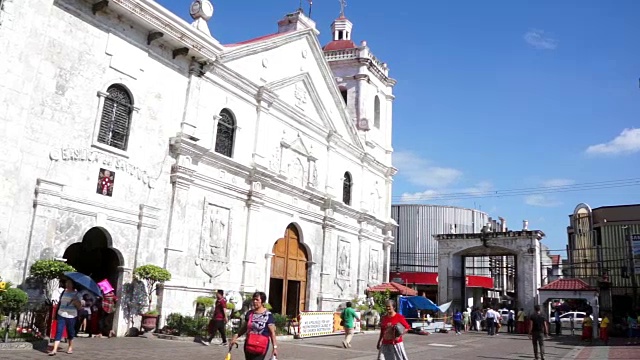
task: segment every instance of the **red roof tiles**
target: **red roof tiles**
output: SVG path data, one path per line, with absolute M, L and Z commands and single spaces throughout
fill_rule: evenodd
M 353 41 L 351 40 L 335 40 L 330 42 L 326 45 L 323 48 L 324 51 L 332 51 L 341 50 L 352 49 L 357 47 Z
M 230 47 L 244 45 L 248 44 L 262 41 L 274 38 L 281 35 L 285 34 L 288 32 L 284 32 L 282 33 L 276 33 L 265 35 L 251 39 L 236 43 L 232 44 L 228 44 L 224 46 Z
M 368 288 L 367 287 L 367 292 L 384 292 L 388 290 L 392 293 L 398 293 L 401 295 L 414 296 L 418 294 L 417 291 L 398 283 L 391 282 L 389 283 L 385 283 L 381 284 Z
M 584 281 L 580 279 L 570 279 L 559 279 L 552 282 L 538 289 L 541 290 L 567 290 L 572 291 L 591 290 L 595 290 L 591 286 Z

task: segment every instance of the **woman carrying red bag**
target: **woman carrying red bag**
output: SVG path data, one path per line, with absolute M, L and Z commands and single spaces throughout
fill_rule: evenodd
M 245 340 L 244 351 L 246 360 L 262 360 L 269 359 L 273 356 L 277 356 L 276 330 L 274 316 L 263 306 L 266 302 L 266 294 L 263 292 L 255 292 L 252 297 L 253 306 L 253 310 L 249 311 L 245 317 L 245 321 L 239 331 L 238 334 L 234 335 L 229 345 L 230 350 L 237 342 L 237 339 L 246 333 L 248 338 Z

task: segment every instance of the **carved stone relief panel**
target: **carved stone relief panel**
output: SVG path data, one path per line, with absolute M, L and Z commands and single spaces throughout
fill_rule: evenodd
M 370 251 L 369 258 L 369 282 L 375 283 L 375 282 L 379 281 L 379 250 L 375 249 L 371 249 Z
M 350 279 L 351 259 L 351 244 L 347 240 L 343 238 L 339 238 L 338 242 L 337 257 L 337 278 Z
M 296 186 L 303 187 L 309 186 L 314 187 L 318 187 L 318 173 L 316 163 L 316 159 L 312 153 L 312 147 L 307 147 L 299 133 L 293 141 L 286 140 L 286 134 L 284 134 L 281 143 L 280 155 L 276 152 L 273 156 L 272 162 L 273 162 L 272 169 L 276 167 L 276 163 L 280 162 L 280 168 L 279 173 L 283 176 L 287 178 L 290 183 Z
M 204 203 L 202 227 L 200 241 L 196 263 L 212 280 L 218 277 L 227 269 L 227 265 L 229 261 L 229 247 L 231 235 L 232 221 L 233 221 L 230 209 L 211 203 L 205 199 Z

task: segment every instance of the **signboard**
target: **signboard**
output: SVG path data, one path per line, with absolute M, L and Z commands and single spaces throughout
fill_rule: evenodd
M 340 324 L 341 321 L 340 316 L 341 312 L 300 312 L 299 329 L 297 337 L 302 338 L 331 335 L 344 333 L 344 328 Z M 361 324 L 357 320 L 354 325 L 355 334 L 361 331 Z M 359 318 L 361 316 L 361 312 L 356 312 Z
M 334 312 L 301 312 L 300 315 L 298 336 L 301 338 L 317 336 L 330 335 L 334 333 Z
M 640 274 L 640 234 L 632 234 L 631 237 L 633 260 L 636 274 Z

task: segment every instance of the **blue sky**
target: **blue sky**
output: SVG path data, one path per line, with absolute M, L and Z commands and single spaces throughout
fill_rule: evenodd
M 568 217 L 578 203 L 585 202 L 593 207 L 640 202 L 640 50 L 638 46 L 640 0 L 597 1 L 593 0 L 483 1 L 470 0 L 408 1 L 350 0 L 346 9 L 347 16 L 354 24 L 353 38 L 358 43 L 365 39 L 377 57 L 389 64 L 392 76 L 398 80 L 394 110 L 394 165 L 400 169 L 394 184 L 394 201 L 436 203 L 479 208 L 493 216 L 505 217 L 510 228 L 519 229 L 523 219 L 529 220 L 530 228 L 541 229 L 548 235 L 544 242 L 552 249 L 565 249 Z M 209 24 L 213 36 L 223 43 L 232 43 L 275 32 L 279 18 L 298 7 L 299 0 L 257 1 L 213 1 L 215 13 Z M 330 24 L 339 12 L 339 0 L 315 0 L 311 17 L 317 22 L 322 44 L 330 40 Z M 158 0 L 163 5 L 187 20 L 190 1 Z M 639 181 L 591 186 L 581 185 L 633 178 Z M 516 196 L 487 196 L 496 193 Z

